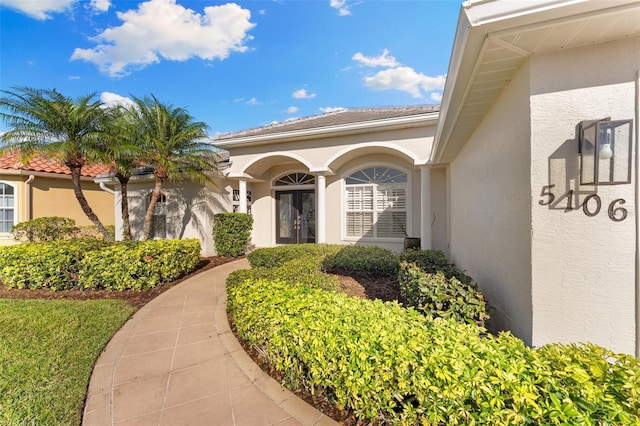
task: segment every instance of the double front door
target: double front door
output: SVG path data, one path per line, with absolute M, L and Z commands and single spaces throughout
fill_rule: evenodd
M 291 190 L 289 191 L 276 191 L 276 244 L 282 244 L 309 243 L 315 243 L 315 190 Z

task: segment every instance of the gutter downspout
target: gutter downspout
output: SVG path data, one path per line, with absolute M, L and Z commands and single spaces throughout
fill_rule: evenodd
M 104 182 L 100 182 L 99 185 L 100 188 L 106 192 L 107 192 L 112 195 L 115 195 L 116 193 L 115 191 L 107 187 L 106 186 Z
M 635 314 L 636 318 L 635 343 L 635 354 L 636 358 L 640 358 L 640 219 L 639 215 L 640 211 L 640 207 L 638 204 L 640 200 L 640 173 L 639 169 L 640 165 L 639 143 L 640 133 L 640 70 L 639 69 L 636 76 L 635 111 L 635 200 L 635 217 L 636 221 L 635 238 L 636 243 L 635 252 Z
M 31 211 L 32 211 L 31 206 L 31 183 L 35 180 L 35 175 L 29 175 L 28 179 L 25 182 L 25 200 L 24 204 L 25 208 L 25 221 L 30 221 L 32 216 Z

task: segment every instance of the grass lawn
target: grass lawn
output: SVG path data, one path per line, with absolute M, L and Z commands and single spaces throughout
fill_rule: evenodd
M 127 302 L 118 300 L 92 300 L 82 301 L 60 300 L 26 300 L 0 299 L 0 424 L 13 425 L 35 424 L 42 425 L 80 425 L 85 395 L 93 365 L 101 351 L 110 338 L 123 324 L 135 309 Z

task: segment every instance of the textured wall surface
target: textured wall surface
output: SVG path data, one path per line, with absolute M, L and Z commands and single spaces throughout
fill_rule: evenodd
M 533 343 L 590 341 L 621 352 L 635 353 L 635 206 L 634 183 L 614 186 L 579 186 L 579 166 L 577 125 L 580 121 L 610 117 L 614 119 L 633 119 L 635 114 L 635 76 L 640 67 L 640 39 L 636 38 L 534 57 L 531 62 L 531 120 L 532 264 Z M 623 198 L 629 215 L 623 222 L 616 222 L 609 219 L 607 210 L 612 200 Z M 603 204 L 600 213 L 594 217 L 585 216 L 582 205 L 586 197 L 596 192 Z M 548 197 L 540 195 L 545 185 L 555 185 L 550 190 L 557 198 L 550 206 L 539 205 L 540 200 L 547 201 Z M 588 208 L 595 211 L 596 203 L 592 199 Z M 570 190 L 575 193 L 569 205 Z M 570 204 L 573 209 L 565 211 Z

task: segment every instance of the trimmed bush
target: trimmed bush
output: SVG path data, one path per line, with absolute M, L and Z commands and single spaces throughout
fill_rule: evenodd
M 55 291 L 77 287 L 79 264 L 82 258 L 93 250 L 98 250 L 107 244 L 99 240 L 62 240 L 58 241 L 39 243 L 26 243 L 19 245 L 0 248 L 0 279 L 8 288 L 29 289 L 48 288 Z
M 295 259 L 284 262 L 281 266 L 273 268 L 257 267 L 244 270 L 237 270 L 231 273 L 227 279 L 227 286 L 231 286 L 239 284 L 247 280 L 273 279 L 279 279 L 290 284 L 302 284 L 306 286 L 328 290 L 335 290 L 339 285 L 339 281 L 337 277 L 324 273 L 320 269 L 320 259 L 311 257 Z
M 461 282 L 454 276 L 448 277 L 441 271 L 435 273 L 426 273 L 416 264 L 402 262 L 400 267 L 399 278 L 400 293 L 404 303 L 429 316 L 448 318 L 463 322 L 476 323 L 482 327 L 489 317 L 483 295 L 479 292 L 475 286 Z
M 472 284 L 472 278 L 459 269 L 449 261 L 442 251 L 436 250 L 430 250 L 410 249 L 402 252 L 399 256 L 399 262 L 406 262 L 416 264 L 424 272 L 434 274 L 438 272 L 442 272 L 446 278 L 456 277 L 460 282 L 467 284 Z
M 42 217 L 14 225 L 11 231 L 15 240 L 19 241 L 38 242 L 54 241 L 74 237 L 77 230 L 74 219 L 59 217 Z
M 29 289 L 48 288 L 54 291 L 75 288 L 85 289 L 89 288 L 117 290 L 133 289 L 138 290 L 149 288 L 161 283 L 173 280 L 193 270 L 199 261 L 200 245 L 198 239 L 174 240 L 154 240 L 130 243 L 108 243 L 101 240 L 89 239 L 85 240 L 70 240 L 41 243 L 28 243 L 0 248 L 0 280 L 9 288 Z
M 222 213 L 214 215 L 213 237 L 216 253 L 220 256 L 226 256 L 237 257 L 243 255 L 247 249 L 253 223 L 253 218 L 250 214 L 244 213 Z
M 334 254 L 345 246 L 338 245 L 316 244 L 293 244 L 267 248 L 262 248 L 254 250 L 247 255 L 247 259 L 252 267 L 276 268 L 291 260 L 305 258 L 310 258 L 323 259 L 327 256 Z
M 166 282 L 172 281 L 193 270 L 199 262 L 200 242 L 196 239 L 184 239 L 182 240 L 152 240 L 130 243 L 117 243 L 98 251 L 88 252 L 80 262 L 78 287 L 82 289 L 132 290 L 145 290 Z
M 352 409 L 361 420 L 379 423 L 408 424 L 638 424 L 640 408 L 640 364 L 633 357 L 608 351 L 593 345 L 551 345 L 538 350 L 527 348 L 522 341 L 507 333 L 494 337 L 481 337 L 482 328 L 442 318 L 429 320 L 411 309 L 405 309 L 395 303 L 364 300 L 280 281 L 248 280 L 228 288 L 228 306 L 240 336 L 263 351 L 275 368 L 283 374 L 285 385 L 295 388 L 302 386 L 314 393 L 320 392 L 341 408 Z
M 327 272 L 332 273 L 364 277 L 396 277 L 399 266 L 397 255 L 390 250 L 375 246 L 353 246 L 344 246 L 335 254 L 327 256 L 323 262 L 323 267 Z

